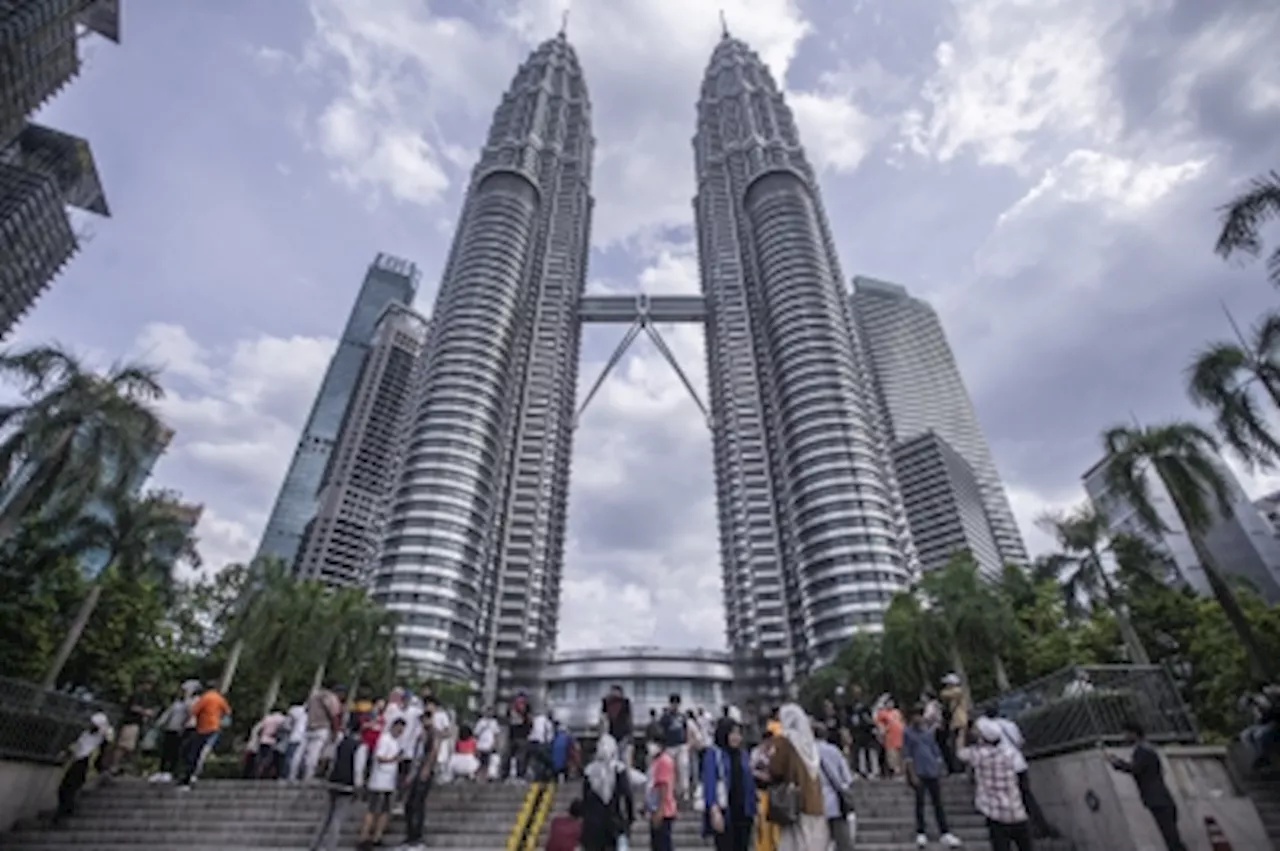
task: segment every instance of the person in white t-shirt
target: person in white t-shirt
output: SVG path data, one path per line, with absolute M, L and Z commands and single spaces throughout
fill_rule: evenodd
M 402 788 L 407 784 L 410 766 L 422 732 L 423 703 L 420 697 L 415 696 L 408 701 L 404 711 L 405 728 L 400 740 L 402 751 L 402 756 L 400 766 L 400 784 Z
M 399 765 L 402 756 L 401 737 L 404 731 L 405 721 L 403 717 L 395 718 L 380 734 L 370 760 L 371 766 L 367 785 L 368 793 L 368 809 L 361 828 L 358 844 L 362 849 L 381 844 L 391 811 L 392 799 L 397 788 Z
M 91 760 L 95 754 L 111 740 L 113 731 L 106 715 L 101 712 L 96 712 L 91 717 L 88 724 L 68 750 L 70 762 L 58 790 L 58 806 L 54 818 L 55 825 L 74 814 L 75 806 L 78 795 L 86 781 Z
M 477 744 L 476 755 L 481 767 L 480 773 L 482 781 L 490 779 L 491 765 L 494 756 L 497 752 L 498 740 L 501 733 L 501 728 L 493 708 L 488 706 L 481 718 L 477 721 L 474 731 Z
M 304 703 L 296 703 L 287 710 L 290 725 L 288 741 L 285 754 L 285 770 L 282 778 L 290 781 L 300 779 L 304 763 L 303 755 L 307 738 L 307 711 Z
M 435 732 L 438 745 L 437 749 L 436 776 L 440 778 L 442 782 L 448 782 L 451 778 L 450 766 L 454 748 L 454 729 L 453 718 L 445 707 L 437 705 L 432 716 L 432 727 Z

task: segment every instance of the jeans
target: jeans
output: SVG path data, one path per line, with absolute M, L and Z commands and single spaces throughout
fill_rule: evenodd
M 1177 824 L 1178 813 L 1175 805 L 1150 810 L 1165 843 L 1168 851 L 1186 851 L 1186 847 L 1181 839 Z
M 674 819 L 664 819 L 656 824 L 651 823 L 650 829 L 651 851 L 674 851 L 673 838 L 673 829 Z
M 189 785 L 191 781 L 198 773 L 206 747 L 211 747 L 218 735 L 218 730 L 208 733 L 195 733 L 187 738 L 183 743 L 184 751 L 181 755 L 181 775 L 179 780 L 182 785 Z
M 315 777 L 324 748 L 329 739 L 329 729 L 309 729 L 305 738 L 302 780 L 310 780 Z
M 676 764 L 676 794 L 682 798 L 688 798 L 690 794 L 690 749 L 687 744 L 683 744 L 678 747 L 675 760 Z
M 329 794 L 329 799 L 326 814 L 310 847 L 310 851 L 337 851 L 342 827 L 347 820 L 353 797 L 352 793 L 333 790 Z
M 1030 825 L 1025 821 L 1014 824 L 1001 823 L 988 818 L 987 823 L 992 851 L 1008 851 L 1015 846 L 1020 851 L 1032 851 L 1032 839 Z
M 284 755 L 283 762 L 282 778 L 290 780 L 297 780 L 302 767 L 302 759 L 303 743 L 291 739 L 288 744 Z
M 950 833 L 948 826 L 946 815 L 942 802 L 939 778 L 919 777 L 915 790 L 915 821 L 917 834 L 926 834 L 925 809 L 925 798 L 926 794 L 931 798 L 936 822 L 940 834 Z
M 504 752 L 499 780 L 507 780 L 511 774 L 512 765 L 514 762 L 517 779 L 524 779 L 526 774 L 528 753 L 529 748 L 527 739 L 511 737 L 509 740 Z
M 421 842 L 423 838 L 426 809 L 426 800 L 431 784 L 430 778 L 425 779 L 415 776 L 411 782 L 405 798 L 406 844 Z

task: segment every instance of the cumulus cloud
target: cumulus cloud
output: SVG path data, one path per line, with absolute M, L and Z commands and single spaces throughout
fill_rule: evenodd
M 162 368 L 167 394 L 159 406 L 161 416 L 177 434 L 157 467 L 156 484 L 180 490 L 188 501 L 204 502 L 206 506 L 197 531 L 205 564 L 213 568 L 251 557 L 334 346 L 333 339 L 303 337 L 281 338 L 259 335 L 212 348 L 201 343 L 183 326 L 154 322 L 142 328 L 133 347 L 137 357 Z

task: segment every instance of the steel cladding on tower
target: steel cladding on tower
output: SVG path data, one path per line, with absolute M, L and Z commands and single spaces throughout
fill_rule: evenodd
M 827 658 L 856 630 L 877 629 L 889 597 L 909 582 L 911 548 L 877 407 L 849 315 L 844 286 L 814 174 L 801 146 L 793 116 L 767 67 L 743 42 L 725 35 L 714 51 L 702 86 L 694 144 L 698 185 L 695 205 L 702 287 L 708 305 L 707 348 L 715 430 L 714 451 L 728 637 L 732 649 L 786 659 L 799 668 Z
M 497 109 L 480 161 L 474 170 L 438 294 L 404 451 L 404 471 L 393 497 L 381 557 L 375 571 L 373 596 L 400 616 L 397 651 L 405 663 L 424 672 L 480 681 L 488 671 L 502 677 L 522 651 L 555 646 L 580 333 L 577 311 L 585 283 L 591 209 L 590 178 L 593 150 L 588 96 L 579 62 L 563 34 L 539 46 L 519 70 Z

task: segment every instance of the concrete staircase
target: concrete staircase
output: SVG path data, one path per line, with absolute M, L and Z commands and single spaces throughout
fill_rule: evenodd
M 307 850 L 325 811 L 327 794 L 322 785 L 281 783 L 274 781 L 204 781 L 189 792 L 125 779 L 83 794 L 76 816 L 59 829 L 27 824 L 0 838 L 0 849 L 43 851 L 197 851 Z M 525 786 L 451 784 L 433 789 L 428 799 L 425 844 L 434 849 L 502 851 L 527 792 Z M 358 805 L 343 828 L 340 848 L 354 848 L 363 807 Z M 403 818 L 395 817 L 384 838 L 385 846 L 394 847 L 403 837 Z
M 45 851 L 228 851 L 306 850 L 324 811 L 327 794 L 321 786 L 259 781 L 205 781 L 186 794 L 166 786 L 153 786 L 137 781 L 122 781 L 85 793 L 76 816 L 58 830 L 30 824 L 0 838 L 0 849 Z M 527 786 L 453 784 L 433 789 L 428 800 L 426 846 L 443 851 L 505 851 L 517 815 L 528 810 L 533 798 Z M 858 851 L 914 851 L 914 794 L 901 782 L 874 781 L 857 783 Z M 954 778 L 944 782 L 944 799 L 953 830 L 971 849 L 987 847 L 985 822 L 973 809 L 971 788 L 966 779 Z M 557 787 L 545 806 L 532 849 L 545 847 L 547 823 L 581 793 L 581 780 Z M 703 848 L 700 813 L 683 808 L 675 828 L 676 848 Z M 342 831 L 341 848 L 354 848 L 361 807 Z M 384 840 L 392 848 L 403 837 L 403 819 L 394 818 Z M 632 847 L 648 847 L 647 827 L 642 821 L 632 828 Z M 1071 851 L 1070 842 L 1039 841 L 1036 851 Z M 930 813 L 929 820 L 933 848 L 939 848 Z
M 1267 779 L 1255 776 L 1243 781 L 1244 791 L 1254 803 L 1257 811 L 1275 851 L 1280 851 L 1280 778 L 1274 777 Z
M 857 851 L 915 851 L 914 792 L 902 781 L 858 781 L 856 785 L 858 824 L 856 840 Z M 956 777 L 943 782 L 943 798 L 952 830 L 969 848 L 982 849 L 989 847 L 985 819 L 974 809 L 972 787 L 968 780 Z M 702 814 L 683 804 L 674 829 L 674 844 L 677 849 L 700 848 L 706 846 L 701 835 Z M 551 816 L 565 811 L 573 799 L 581 795 L 581 780 L 564 785 L 556 790 Z M 638 848 L 648 847 L 648 833 L 646 823 L 633 824 L 630 846 Z M 1072 844 L 1065 840 L 1036 840 L 1036 851 L 1072 851 Z M 926 817 L 932 848 L 940 848 L 930 806 Z M 546 829 L 545 823 L 540 832 L 537 848 L 545 847 Z

